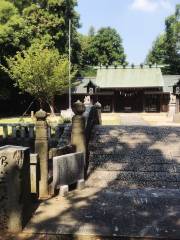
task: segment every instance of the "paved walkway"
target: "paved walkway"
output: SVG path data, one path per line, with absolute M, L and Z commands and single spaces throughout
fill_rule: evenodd
M 137 113 L 120 113 L 121 125 L 130 126 L 136 126 L 134 125 L 142 126 L 146 126 L 148 125 L 147 122 L 144 121 L 142 115 Z
M 23 233 L 42 233 L 46 234 L 47 239 L 57 239 L 56 236 L 70 236 L 69 240 L 74 236 L 79 236 L 79 239 L 130 239 L 134 237 L 139 237 L 136 239 L 152 237 L 151 239 L 159 238 L 168 239 L 180 239 L 180 136 L 180 128 L 176 127 L 121 126 L 97 126 L 90 144 L 90 152 L 89 177 L 86 183 L 86 188 L 81 191 L 74 191 L 69 194 L 67 198 L 53 198 L 42 203 L 25 229 Z M 33 237 L 30 239 L 38 239 Z

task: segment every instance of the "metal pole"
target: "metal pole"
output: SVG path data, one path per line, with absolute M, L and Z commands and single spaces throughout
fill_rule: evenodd
M 71 109 L 71 19 L 69 19 L 69 109 Z

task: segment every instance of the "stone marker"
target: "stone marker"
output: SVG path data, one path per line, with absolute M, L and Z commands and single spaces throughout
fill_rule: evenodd
M 59 188 L 60 190 L 60 194 L 61 196 L 65 195 L 68 191 L 68 185 L 72 184 L 77 183 L 77 186 L 79 189 L 83 187 L 84 181 L 84 166 L 85 160 L 84 153 L 80 152 L 76 153 L 73 153 L 60 156 L 56 157 L 53 158 L 53 188 L 54 190 Z
M 81 115 L 85 112 L 85 105 L 81 102 L 79 100 L 73 104 L 73 108 L 72 109 L 75 114 L 72 119 L 72 125 L 71 140 L 71 144 L 75 146 L 76 148 L 76 152 L 82 152 L 86 153 L 86 146 L 85 129 L 85 121 L 84 116 Z
M 39 191 L 38 186 L 39 185 L 38 182 L 38 154 L 30 154 L 30 172 L 31 188 L 31 193 L 36 194 L 38 196 Z
M 27 219 L 27 210 L 29 206 L 30 201 L 30 166 L 29 153 L 29 149 L 25 147 L 13 146 L 4 146 L 0 148 L 0 232 L 8 232 L 15 233 L 21 231 L 24 223 Z
M 172 94 L 170 96 L 169 108 L 168 117 L 172 117 L 173 118 L 176 112 L 176 96 Z
M 41 199 L 47 198 L 49 197 L 48 188 L 48 125 L 46 120 L 47 114 L 46 112 L 41 109 L 37 112 L 36 112 L 35 116 L 37 120 L 36 125 L 36 131 L 35 148 L 35 152 L 39 155 L 40 167 L 40 174 L 39 193 L 39 198 L 43 198 Z

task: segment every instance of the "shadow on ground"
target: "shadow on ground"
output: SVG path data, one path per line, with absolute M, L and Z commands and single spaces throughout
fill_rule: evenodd
M 25 229 L 23 233 L 33 235 L 25 239 L 38 239 L 39 233 L 43 239 L 77 239 L 83 237 L 82 239 L 134 239 L 132 237 L 152 239 L 158 238 L 169 239 L 180 239 L 180 174 L 180 128 L 172 127 L 112 126 L 97 126 L 94 131 L 90 144 L 90 157 L 88 179 L 84 190 L 70 193 L 67 198 L 53 198 L 42 203 Z

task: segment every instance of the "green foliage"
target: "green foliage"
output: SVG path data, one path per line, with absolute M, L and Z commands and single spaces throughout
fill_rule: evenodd
M 167 72 L 170 73 L 176 74 L 180 74 L 180 4 L 176 6 L 176 9 L 175 14 L 167 18 L 165 23 L 166 25 L 166 42 L 165 40 L 166 48 L 166 52 L 165 63 L 169 65 L 167 68 Z
M 36 97 L 41 103 L 46 102 L 50 103 L 53 98 L 55 94 L 61 94 L 67 89 L 68 85 L 68 60 L 66 56 L 61 56 L 58 51 L 58 50 L 54 48 L 50 48 L 46 47 L 46 43 L 41 42 L 35 42 L 29 49 L 22 52 L 18 52 L 14 57 L 7 59 L 8 68 L 3 67 L 4 70 L 8 72 L 9 75 L 23 92 L 26 92 Z
M 160 34 L 162 35 L 159 35 L 153 43 L 152 49 L 150 50 L 148 55 L 146 59 L 146 62 L 149 63 L 155 64 L 156 63 L 160 64 L 164 64 L 165 54 L 166 56 L 165 43 L 165 36 L 166 38 L 165 34 Z
M 85 67 L 81 68 L 80 72 L 80 76 L 87 77 L 96 77 L 97 73 L 97 69 L 93 68 L 95 67 L 89 66 L 83 66 Z
M 79 72 L 81 76 L 89 76 L 93 77 L 96 76 L 96 70 L 91 66 L 96 66 L 101 64 L 104 65 L 121 64 L 126 63 L 126 57 L 124 53 L 124 49 L 122 45 L 122 41 L 120 36 L 119 35 L 116 31 L 116 30 L 109 27 L 105 28 L 101 28 L 96 34 L 94 27 L 90 27 L 88 35 L 85 35 L 79 34 L 79 40 L 81 48 L 80 55 L 81 68 L 80 72 Z
M 78 40 L 77 33 L 77 29 L 79 26 L 79 16 L 75 10 L 77 4 L 77 0 L 2 0 L 0 3 L 0 40 L 1 58 L 4 56 L 15 55 L 16 51 L 24 49 L 28 47 L 32 44 L 33 40 L 37 38 L 41 38 L 48 35 L 52 40 L 60 53 L 67 54 L 68 52 L 68 34 L 69 26 L 68 22 L 70 18 L 72 25 L 72 59 L 73 63 L 78 64 L 79 59 L 78 54 L 80 47 Z
M 12 55 L 11 56 L 15 54 L 17 50 L 21 50 L 25 48 L 25 46 L 28 46 L 29 44 L 30 29 L 27 27 L 25 22 L 18 12 L 18 9 L 11 3 L 5 1 L 1 1 L 3 2 L 0 2 L 0 20 L 1 18 L 0 27 L 0 60 L 3 61 L 5 56 L 6 57 L 10 55 Z
M 79 40 L 77 36 L 77 29 L 79 26 L 79 16 L 75 10 L 77 4 L 77 0 L 1 0 L 0 3 L 0 61 L 4 66 L 6 57 L 15 56 L 18 51 L 22 51 L 28 49 L 35 42 L 40 41 L 46 42 L 47 47 L 55 46 L 61 55 L 68 54 L 68 33 L 69 27 L 68 22 L 70 17 L 72 24 L 72 54 L 71 58 L 73 64 L 79 64 L 80 60 L 79 56 L 80 48 Z M 13 90 L 12 81 L 10 82 L 6 74 L 1 71 L 0 74 L 0 98 L 7 98 Z
M 7 22 L 12 16 L 17 15 L 18 11 L 13 4 L 10 3 L 4 0 L 2 0 L 0 4 L 0 24 L 4 24 L 7 23 Z
M 159 36 L 154 43 L 151 50 L 148 55 L 146 60 L 148 63 L 152 62 L 152 63 L 156 62 L 158 64 L 163 64 L 165 65 L 164 72 L 170 74 L 180 74 L 180 5 L 178 5 L 177 4 L 175 13 L 167 18 L 165 22 L 165 33 Z
M 122 40 L 116 30 L 109 27 L 105 28 L 101 28 L 93 38 L 91 42 L 90 46 L 88 50 L 89 54 L 90 62 L 93 65 L 103 64 L 104 65 L 106 64 L 111 65 L 115 63 L 115 62 L 120 64 L 121 63 L 125 62 L 126 57 L 124 53 L 124 50 L 122 44 Z

